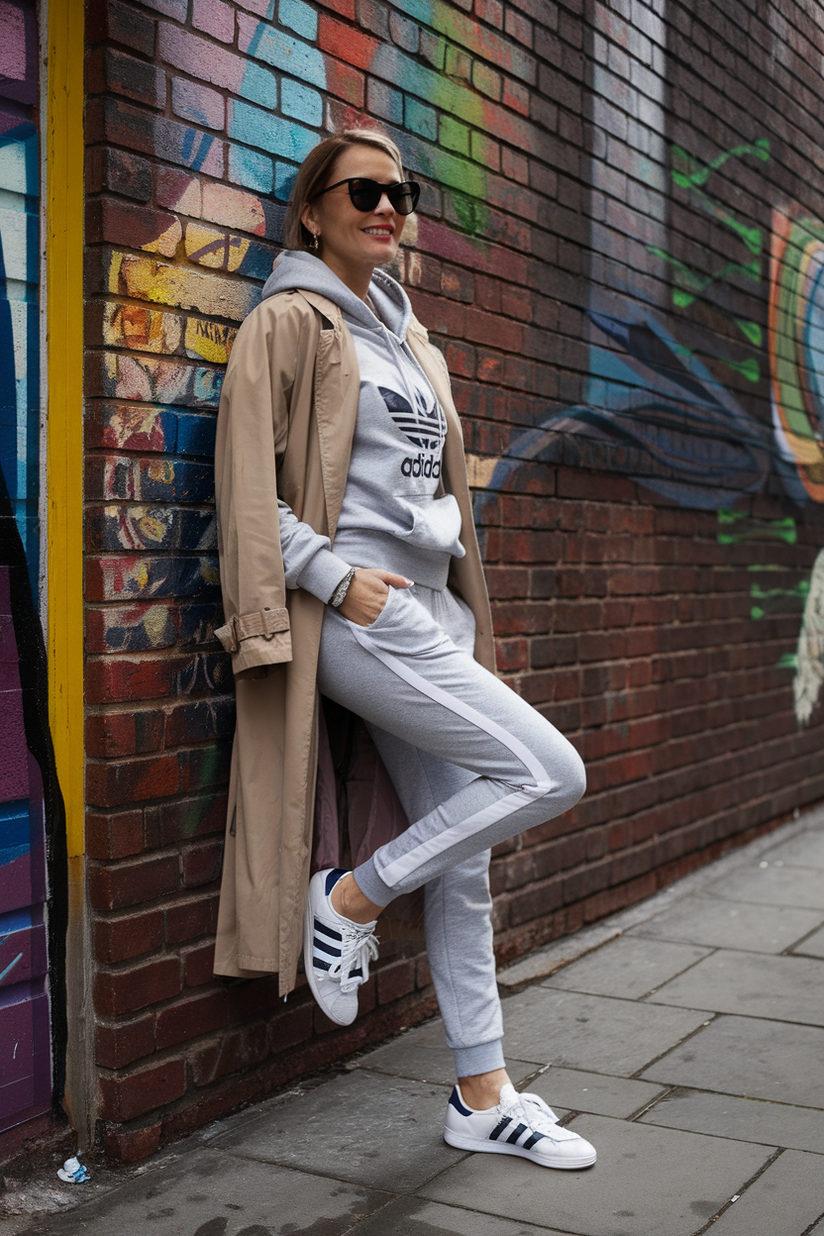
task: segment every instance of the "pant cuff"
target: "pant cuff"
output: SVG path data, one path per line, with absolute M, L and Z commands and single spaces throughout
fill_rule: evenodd
M 506 1067 L 501 1039 L 471 1047 L 453 1049 L 457 1077 L 468 1077 L 492 1071 Z
M 383 881 L 375 869 L 371 858 L 353 870 L 353 876 L 359 889 L 369 900 L 382 907 L 387 906 L 398 894 Z

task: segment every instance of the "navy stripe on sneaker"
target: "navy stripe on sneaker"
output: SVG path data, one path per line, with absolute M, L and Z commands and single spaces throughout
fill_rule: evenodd
M 540 1140 L 546 1136 L 545 1134 L 538 1132 L 534 1132 L 523 1144 L 523 1150 L 529 1150 Z
M 527 1131 L 527 1126 L 521 1122 L 515 1129 L 505 1140 L 509 1143 L 516 1143 L 523 1133 Z
M 331 963 L 323 961 L 320 957 L 314 956 L 313 959 L 313 968 L 328 971 L 331 967 Z
M 342 938 L 341 934 L 322 923 L 316 916 L 314 922 L 315 932 L 319 931 L 330 938 L 340 942 Z
M 512 1122 L 510 1117 L 504 1117 L 489 1135 L 489 1140 L 497 1140 L 504 1131 L 509 1127 Z
M 454 1087 L 448 1103 L 455 1108 L 462 1116 L 470 1116 L 472 1112 L 461 1103 L 458 1097 L 457 1090 Z
M 314 948 L 316 952 L 321 951 L 325 957 L 341 957 L 341 950 L 327 943 L 323 940 L 315 936 L 314 943 Z
M 328 897 L 338 880 L 348 873 L 346 873 L 345 869 L 338 869 L 337 868 L 329 871 L 326 878 L 325 887 L 325 894 Z

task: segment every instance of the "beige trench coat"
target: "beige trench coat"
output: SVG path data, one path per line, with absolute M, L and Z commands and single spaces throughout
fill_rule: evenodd
M 359 397 L 359 377 L 353 341 L 337 305 L 318 294 L 298 291 L 279 293 L 263 302 L 243 323 L 232 351 L 221 396 L 216 449 L 216 481 L 221 577 L 226 623 L 217 634 L 233 658 L 237 711 L 214 973 L 245 977 L 278 971 L 281 995 L 293 989 L 302 940 L 303 909 L 309 876 L 318 745 L 317 656 L 325 604 L 306 591 L 285 589 L 278 525 L 278 494 L 312 529 L 333 539 L 346 483 Z M 465 558 L 454 561 L 450 582 L 474 611 L 477 625 L 476 658 L 494 672 L 491 618 L 468 490 L 461 426 L 452 400 L 447 369 L 441 353 L 430 345 L 425 331 L 413 318 L 407 339 L 446 412 L 448 428 L 444 451 L 444 482 L 462 510 Z

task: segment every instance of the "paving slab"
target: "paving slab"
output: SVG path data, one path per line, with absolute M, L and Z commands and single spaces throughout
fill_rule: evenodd
M 560 1115 L 562 1109 L 591 1113 L 625 1119 L 634 1114 L 662 1093 L 661 1086 L 632 1079 L 613 1077 L 580 1070 L 553 1067 L 528 1083 L 528 1092 L 539 1094 Z
M 824 882 L 818 869 L 805 870 L 795 867 L 771 865 L 763 868 L 758 864 L 753 864 L 708 884 L 704 890 L 706 896 L 761 905 L 774 905 L 813 909 L 824 909 Z
M 545 982 L 543 986 L 630 999 L 638 999 L 709 955 L 710 950 L 689 944 L 671 943 L 627 937 L 621 937 L 558 972 Z
M 745 1017 L 721 1015 L 696 1035 L 658 1060 L 641 1074 L 644 1080 L 810 1107 L 824 1108 L 824 1070 L 820 1067 L 824 1053 L 824 1029 Z
M 585 1171 L 550 1171 L 522 1159 L 475 1153 L 420 1189 L 422 1196 L 533 1223 L 550 1223 L 563 1231 L 588 1236 L 693 1236 L 769 1159 L 772 1151 L 765 1147 L 589 1115 L 576 1118 L 571 1125 L 597 1147 L 599 1163 Z M 790 1236 L 782 1230 L 771 1236 Z
M 815 957 L 824 958 L 824 926 L 822 928 L 798 943 L 792 951 L 798 955 L 806 955 Z
M 504 1001 L 505 1051 L 514 1058 L 620 1076 L 629 1076 L 675 1045 L 703 1024 L 707 1013 L 557 990 L 540 984 Z
M 824 1155 L 824 1112 L 811 1108 L 679 1088 L 666 1094 L 639 1118 L 645 1123 L 694 1131 L 733 1139 L 802 1150 Z M 824 1174 L 824 1159 L 820 1166 Z
M 386 1204 L 385 1195 L 336 1180 L 235 1157 L 199 1147 L 171 1165 L 149 1171 L 120 1186 L 115 1193 L 71 1211 L 34 1221 L 25 1236 L 164 1236 L 272 1236 L 284 1232 L 304 1232 L 312 1230 L 333 1236 L 347 1232 L 359 1218 Z
M 455 1081 L 455 1067 L 453 1052 L 445 1046 L 442 1020 L 438 1017 L 422 1026 L 405 1031 L 384 1045 L 361 1056 L 357 1062 L 359 1067 L 379 1072 L 445 1086 L 452 1087 Z M 536 1062 L 519 1060 L 507 1056 L 507 1066 L 515 1084 L 535 1070 Z
M 405 1197 L 393 1202 L 352 1229 L 352 1236 L 566 1236 L 555 1229 L 511 1220 L 481 1213 L 477 1210 L 441 1204 L 414 1197 Z
M 824 869 L 824 827 L 819 829 L 806 831 L 768 850 L 763 857 L 772 863 L 780 861 L 786 864 Z
M 356 1070 L 291 1099 L 288 1103 L 273 1106 L 261 1116 L 213 1140 L 211 1145 L 233 1154 L 335 1176 L 338 1180 L 354 1182 L 395 1193 L 407 1193 L 464 1155 L 443 1143 L 442 1132 L 448 1093 L 440 1086 Z
M 824 964 L 818 959 L 789 956 L 768 956 L 724 949 L 709 956 L 685 973 L 668 982 L 649 998 L 652 1003 L 671 1004 L 693 1008 L 703 1007 L 711 1010 L 813 1025 L 824 1025 Z
M 788 1150 L 783 1153 L 749 1186 L 736 1203 L 719 1218 L 712 1228 L 713 1236 L 805 1236 L 811 1224 L 821 1217 L 824 1210 L 824 1163 L 819 1156 Z
M 815 929 L 821 922 L 821 911 L 723 901 L 699 895 L 684 899 L 671 909 L 631 929 L 627 936 L 687 942 L 694 944 L 776 954 L 784 951 Z

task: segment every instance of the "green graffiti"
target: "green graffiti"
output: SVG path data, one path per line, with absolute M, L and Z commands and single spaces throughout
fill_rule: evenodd
M 728 160 L 750 154 L 765 162 L 770 159 L 770 144 L 767 138 L 759 138 L 752 143 L 742 144 L 720 154 L 708 164 L 700 165 L 680 146 L 673 144 L 672 151 L 673 168 L 672 177 L 675 184 L 687 189 L 698 188 L 704 185 L 713 171 L 720 169 Z
M 706 288 L 735 274 L 739 274 L 756 282 L 760 282 L 760 264 L 757 259 L 743 264 L 735 262 L 728 263 L 711 275 L 704 275 L 694 270 L 682 261 L 669 254 L 664 250 L 654 246 L 648 246 L 646 250 L 672 266 L 675 284 L 672 295 L 673 302 L 677 307 L 686 308 L 702 295 Z M 749 322 L 747 326 L 756 326 Z
M 737 361 L 719 356 L 717 359 L 723 364 L 749 381 L 756 384 L 760 379 L 760 366 L 757 360 L 753 358 L 749 358 L 743 361 Z
M 810 587 L 809 580 L 803 580 L 789 588 L 763 588 L 757 583 L 751 584 L 750 595 L 752 599 L 763 601 L 783 597 L 804 600 L 809 593 Z
M 796 544 L 797 534 L 795 520 L 791 517 L 769 520 L 759 520 L 750 516 L 745 512 L 739 512 L 726 508 L 720 508 L 717 513 L 718 524 L 717 541 L 721 544 L 735 544 L 746 541 L 757 540 L 779 540 L 791 545 Z
M 803 580 L 790 588 L 763 589 L 757 584 L 751 585 L 750 593 L 751 599 L 760 603 L 752 605 L 750 613 L 753 620 L 760 620 L 772 613 L 781 612 L 787 612 L 803 606 L 810 589 L 809 580 Z
M 744 335 L 753 345 L 760 348 L 763 341 L 763 332 L 760 325 L 751 321 L 735 318 L 734 321 Z
M 454 195 L 452 201 L 461 230 L 474 238 L 485 232 L 489 218 L 489 209 L 481 202 Z
M 776 663 L 776 668 L 781 669 L 786 669 L 796 671 L 798 667 L 798 658 L 797 653 L 783 653 Z

